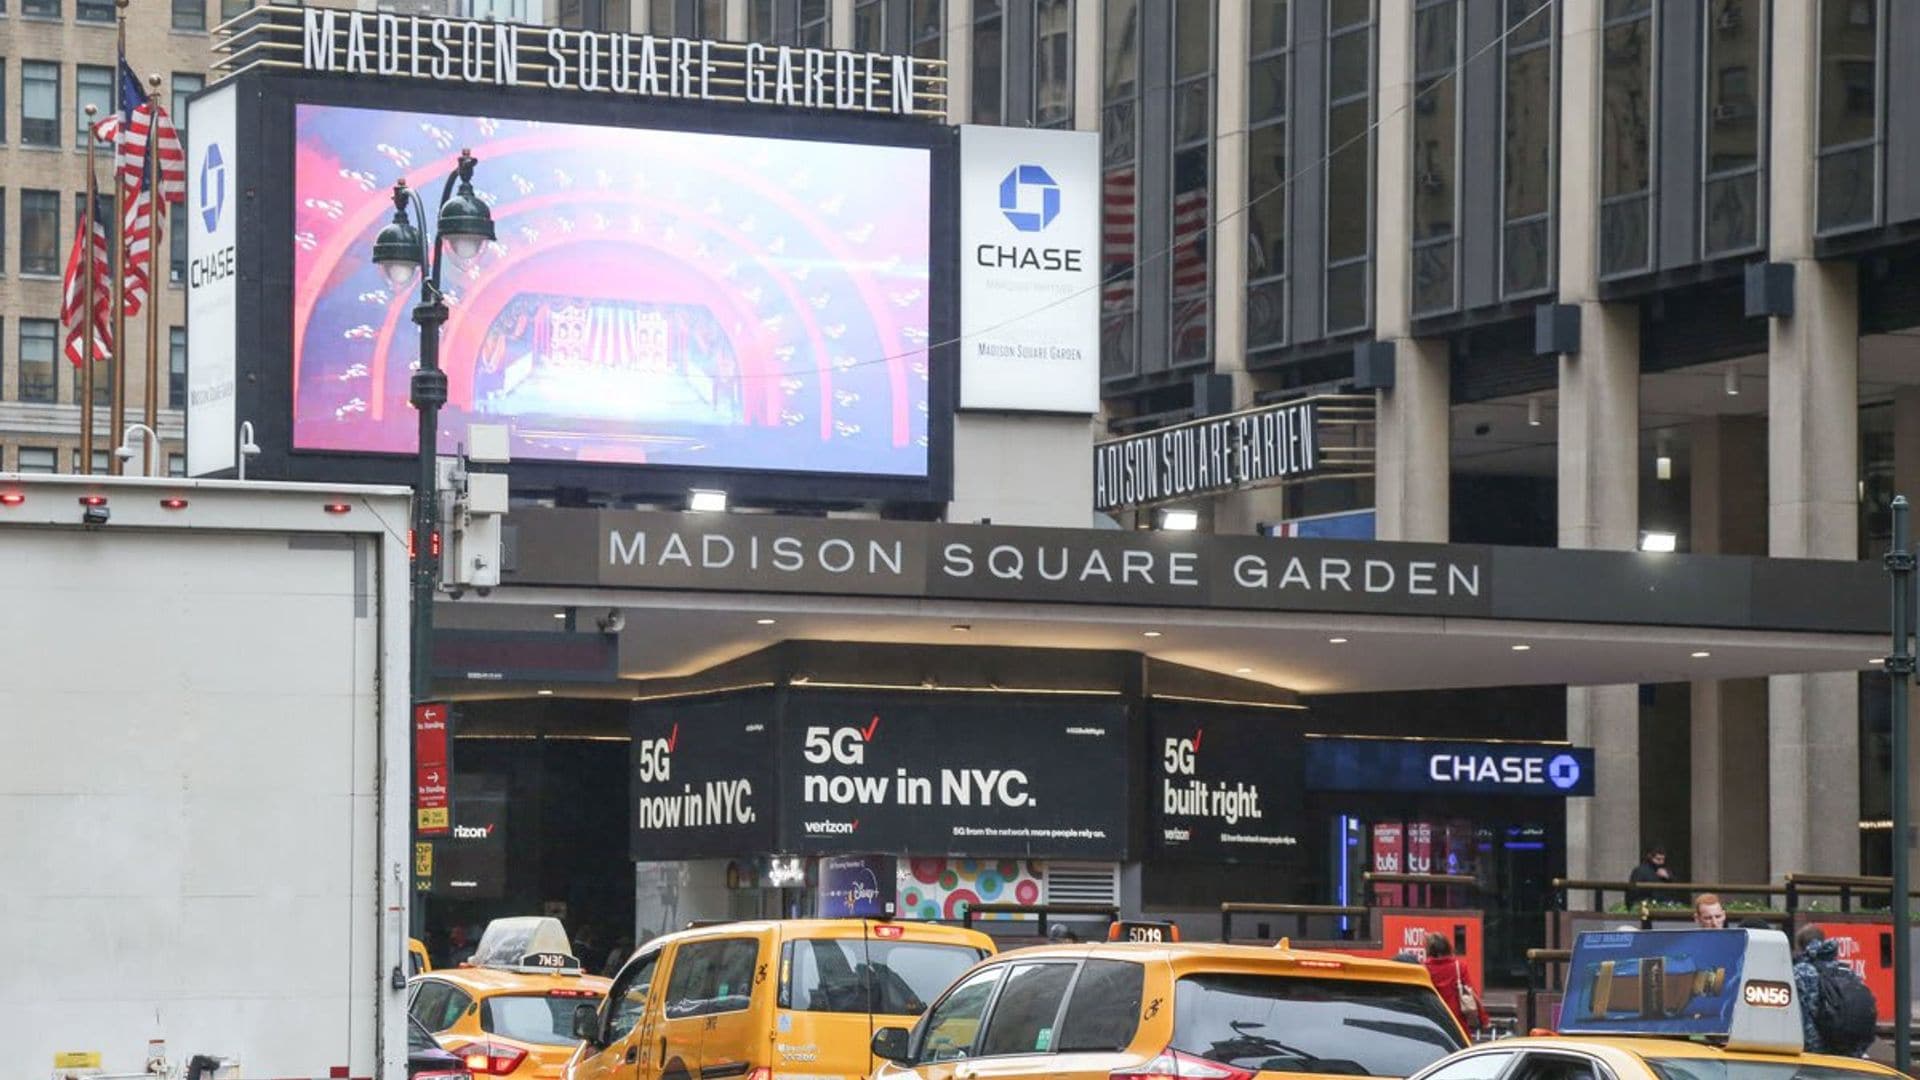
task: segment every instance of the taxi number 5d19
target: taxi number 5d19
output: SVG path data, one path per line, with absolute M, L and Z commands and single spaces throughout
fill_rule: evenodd
M 1161 925 L 1124 923 L 1121 926 L 1121 939 L 1130 943 L 1164 943 L 1168 941 L 1166 927 Z

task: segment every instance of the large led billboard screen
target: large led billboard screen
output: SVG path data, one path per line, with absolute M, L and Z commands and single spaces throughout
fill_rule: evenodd
M 929 475 L 929 328 L 932 150 L 917 147 L 383 110 L 301 102 L 294 110 L 292 450 L 410 455 L 418 435 L 407 387 L 419 347 L 411 312 L 418 289 L 395 290 L 369 258 L 375 237 L 393 216 L 389 184 L 403 176 L 433 212 L 444 180 L 464 146 L 481 158 L 474 189 L 492 209 L 498 239 L 465 267 L 447 255 L 444 284 L 451 312 L 439 346 L 450 389 L 438 436 L 441 453 L 455 453 L 471 424 L 506 424 L 515 460 L 921 478 Z

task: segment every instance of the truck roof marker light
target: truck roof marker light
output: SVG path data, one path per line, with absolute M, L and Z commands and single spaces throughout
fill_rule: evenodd
M 159 503 L 162 508 L 167 510 L 174 511 L 185 509 L 189 504 L 187 499 L 176 497 L 162 498 Z
M 349 513 L 352 508 L 349 503 L 341 502 L 331 502 L 324 504 L 323 509 L 326 513 L 337 515 Z
M 27 497 L 21 492 L 0 492 L 0 507 L 16 507 L 22 505 Z
M 79 497 L 78 502 L 85 507 L 102 507 L 108 505 L 108 497 L 100 495 L 87 495 Z

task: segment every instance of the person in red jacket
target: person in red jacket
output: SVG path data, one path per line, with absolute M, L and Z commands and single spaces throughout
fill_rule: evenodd
M 1479 996 L 1471 984 L 1464 963 L 1453 954 L 1451 943 L 1443 935 L 1431 933 L 1426 937 L 1424 965 L 1437 992 L 1470 1036 L 1477 1036 L 1482 1025 L 1482 1016 L 1477 1008 L 1467 1009 L 1463 1004 L 1462 986 L 1467 988 L 1467 996 L 1477 1005 Z

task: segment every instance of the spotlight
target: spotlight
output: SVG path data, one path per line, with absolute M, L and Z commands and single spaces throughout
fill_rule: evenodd
M 1640 543 L 1640 550 L 1644 552 L 1672 553 L 1677 549 L 1677 537 L 1675 533 L 1663 531 L 1646 531 L 1641 534 Z

